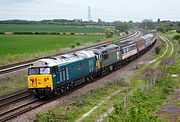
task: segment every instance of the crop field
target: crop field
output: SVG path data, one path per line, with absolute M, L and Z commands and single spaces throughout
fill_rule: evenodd
M 64 48 L 70 48 L 73 46 L 77 46 L 77 42 L 80 46 L 81 45 L 85 43 L 96 42 L 105 38 L 105 36 L 103 35 L 0 35 L 0 65 L 6 64 L 23 60 L 28 60 L 26 59 L 33 58 L 38 56 L 42 56 L 42 54 L 46 54 L 47 55 L 50 51 L 54 51 L 55 52 L 60 50 Z
M 66 32 L 83 33 L 89 33 L 104 32 L 105 29 L 104 28 L 88 27 L 78 27 L 66 26 L 50 25 L 33 25 L 35 24 L 28 25 L 12 24 L 0 24 L 0 32 Z

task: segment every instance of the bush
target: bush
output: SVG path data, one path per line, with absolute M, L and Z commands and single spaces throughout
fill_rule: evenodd
M 180 33 L 180 28 L 176 29 L 176 32 L 179 33 Z
M 24 32 L 14 32 L 14 34 L 24 34 Z
M 71 48 L 75 48 L 75 45 L 71 45 Z
M 157 28 L 157 31 L 160 32 L 165 33 L 166 32 L 166 28 L 163 26 L 161 26 Z
M 57 32 L 50 32 L 50 35 L 61 35 Z
M 178 34 L 174 36 L 173 39 L 178 41 L 179 45 L 180 43 L 180 34 Z
M 80 46 L 81 44 L 81 42 L 77 42 L 76 45 L 76 46 Z
M 29 35 L 33 35 L 35 33 L 31 32 L 21 32 L 24 34 Z
M 41 33 L 37 32 L 34 32 L 35 35 L 39 35 Z
M 113 37 L 113 30 L 109 29 L 107 29 L 105 30 L 106 36 L 106 38 L 110 38 Z
M 155 53 L 158 54 L 159 54 L 161 49 L 160 46 L 156 46 L 158 47 L 155 47 Z
M 180 40 L 180 34 L 178 34 L 174 36 L 173 39 L 176 40 Z
M 49 35 L 49 33 L 47 32 L 38 32 L 42 35 Z
M 70 35 L 75 35 L 75 33 L 73 32 L 71 32 Z
M 124 32 L 128 35 L 130 33 L 127 31 Z
M 0 32 L 0 34 L 6 34 L 4 32 Z

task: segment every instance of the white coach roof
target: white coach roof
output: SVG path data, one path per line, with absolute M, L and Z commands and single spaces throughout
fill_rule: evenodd
M 143 36 L 140 38 L 146 39 L 154 37 L 153 36 L 153 34 L 147 34 Z
M 96 55 L 92 52 L 94 51 L 86 50 L 81 50 L 83 51 L 79 51 L 72 53 L 66 54 L 54 57 L 54 58 L 41 59 L 37 61 L 32 63 L 31 67 L 51 67 L 57 65 L 63 65 L 75 62 L 81 60 L 94 57 Z

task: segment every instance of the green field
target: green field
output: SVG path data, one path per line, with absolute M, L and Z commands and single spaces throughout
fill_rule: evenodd
M 75 46 L 79 43 L 82 45 L 82 44 L 92 42 L 96 42 L 100 40 L 105 38 L 105 36 L 103 35 L 0 35 L 0 65 L 6 64 L 19 61 L 25 60 L 46 54 L 46 55 L 50 52 L 54 51 L 55 52 L 62 50 L 64 48 L 70 48 L 72 45 Z
M 83 33 L 89 33 L 104 32 L 105 29 L 104 28 L 88 27 L 75 27 L 54 25 L 40 25 L 42 24 L 37 25 L 31 24 L 33 25 L 28 25 L 12 24 L 0 24 L 0 32 L 66 32 Z

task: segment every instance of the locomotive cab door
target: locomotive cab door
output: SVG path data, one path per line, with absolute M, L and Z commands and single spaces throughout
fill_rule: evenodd
M 102 59 L 100 54 L 97 54 L 96 57 L 96 66 L 99 71 L 101 67 L 101 61 Z
M 52 72 L 53 82 L 58 84 L 60 82 L 59 73 L 58 66 L 54 66 L 52 69 Z

